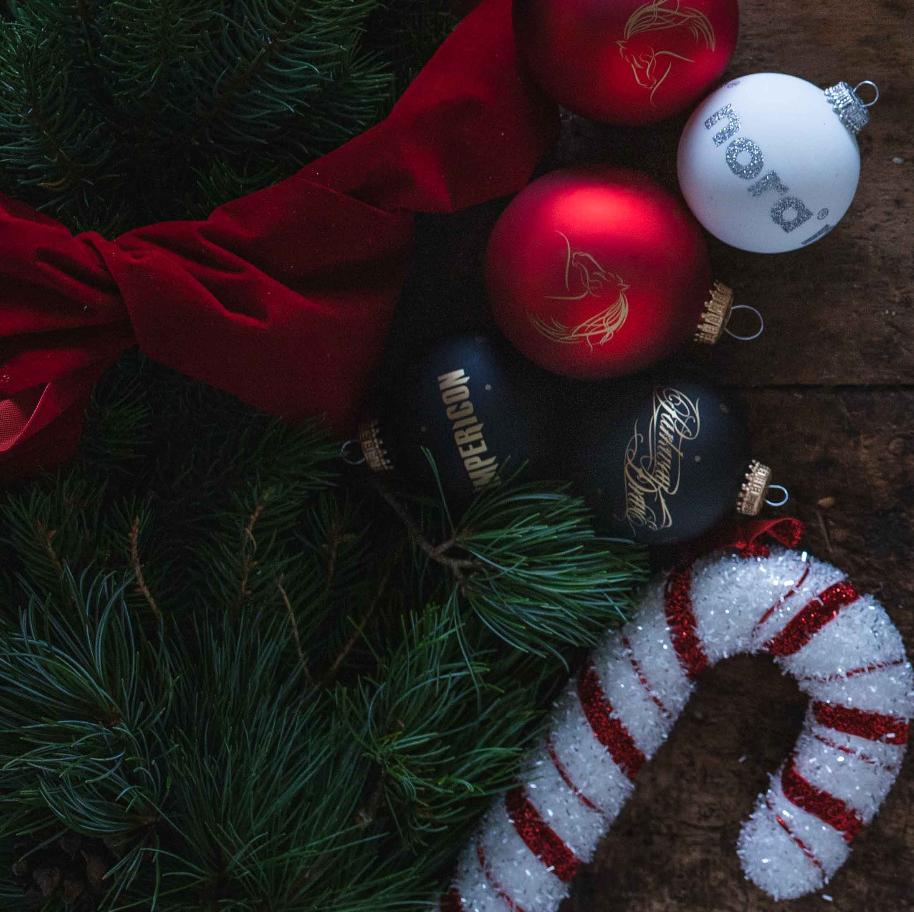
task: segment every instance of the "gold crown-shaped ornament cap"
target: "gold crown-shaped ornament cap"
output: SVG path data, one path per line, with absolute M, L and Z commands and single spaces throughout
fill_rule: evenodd
M 772 473 L 771 468 L 754 459 L 750 464 L 741 487 L 736 510 L 742 515 L 755 516 L 760 512 L 765 500 Z
M 388 472 L 394 469 L 393 462 L 384 444 L 381 436 L 379 422 L 375 419 L 367 419 L 360 424 L 358 432 L 358 441 L 368 467 L 375 472 Z
M 713 345 L 719 341 L 726 327 L 733 305 L 734 296 L 732 289 L 716 280 L 710 292 L 709 300 L 705 304 L 694 338 L 697 343 Z

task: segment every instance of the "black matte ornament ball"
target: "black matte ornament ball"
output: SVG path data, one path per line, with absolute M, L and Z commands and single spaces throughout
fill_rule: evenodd
M 664 380 L 578 386 L 576 397 L 586 401 L 566 430 L 565 461 L 577 488 L 594 510 L 598 531 L 647 544 L 675 543 L 698 537 L 742 506 L 747 513 L 755 506 L 746 502 L 744 485 L 749 467 L 744 424 L 732 403 L 712 386 L 690 380 Z
M 435 478 L 424 450 L 430 454 L 449 504 L 463 507 L 481 490 L 500 483 L 525 465 L 535 476 L 549 454 L 548 435 L 550 390 L 544 374 L 520 358 L 502 342 L 480 333 L 467 333 L 444 338 L 398 377 L 391 378 L 371 417 L 361 425 L 360 442 L 368 465 L 376 471 L 394 471 L 419 489 L 432 490 Z

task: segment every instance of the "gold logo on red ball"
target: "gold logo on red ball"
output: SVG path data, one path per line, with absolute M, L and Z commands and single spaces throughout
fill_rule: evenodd
M 566 243 L 566 259 L 564 273 L 564 294 L 546 296 L 549 300 L 575 302 L 584 300 L 589 297 L 600 298 L 615 296 L 612 303 L 577 325 L 570 326 L 554 318 L 546 320 L 531 314 L 530 321 L 539 332 L 554 342 L 565 344 L 585 343 L 590 347 L 608 343 L 627 319 L 629 306 L 625 292 L 629 286 L 621 277 L 606 270 L 593 255 L 581 250 L 574 249 L 569 238 L 563 232 L 557 232 Z
M 716 40 L 713 27 L 707 16 L 698 9 L 680 4 L 679 0 L 654 0 L 637 7 L 626 22 L 623 40 L 616 41 L 621 55 L 629 64 L 638 85 L 650 90 L 650 101 L 654 105 L 654 95 L 669 75 L 676 61 L 691 63 L 694 59 L 668 50 L 658 50 L 652 45 L 646 47 L 643 41 L 632 41 L 639 35 L 678 29 L 686 29 L 698 44 L 704 44 L 710 51 L 715 48 Z

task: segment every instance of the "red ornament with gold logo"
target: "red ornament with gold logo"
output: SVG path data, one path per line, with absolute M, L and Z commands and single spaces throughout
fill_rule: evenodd
M 664 357 L 692 337 L 703 342 L 716 342 L 724 328 L 733 299 L 729 289 L 717 282 L 713 287 L 704 235 L 687 209 L 670 193 L 642 173 L 596 165 L 553 172 L 532 183 L 514 199 L 497 222 L 488 246 L 486 277 L 494 317 L 508 339 L 532 361 L 556 373 L 589 380 L 633 373 Z
M 651 123 L 680 112 L 706 94 L 723 73 L 735 48 L 738 31 L 738 0 L 514 0 L 514 24 L 518 46 L 535 79 L 556 101 L 577 113 L 600 121 L 631 124 Z

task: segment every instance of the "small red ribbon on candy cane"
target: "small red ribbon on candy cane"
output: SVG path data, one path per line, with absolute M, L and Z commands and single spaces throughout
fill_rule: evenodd
M 207 220 L 166 222 L 131 231 L 112 241 L 90 231 L 74 236 L 60 223 L 11 198 L 0 195 L 0 480 L 63 462 L 75 448 L 91 389 L 102 373 L 135 343 L 156 361 L 229 392 L 245 402 L 291 421 L 322 414 L 339 431 L 354 421 L 361 397 L 378 360 L 411 254 L 414 212 L 451 212 L 521 189 L 558 132 L 558 108 L 522 77 L 513 41 L 510 0 L 484 0 L 466 17 L 413 82 L 383 122 L 284 181 L 217 208 Z
M 734 550 L 747 557 L 769 557 L 771 543 L 788 548 L 797 548 L 805 533 L 805 524 L 795 517 L 780 517 L 775 519 L 762 519 L 725 523 L 697 540 L 687 543 L 678 550 L 677 563 L 686 567 L 700 557 L 718 550 Z
M 725 546 L 732 548 L 747 556 L 767 556 L 771 553 L 768 540 L 787 548 L 794 548 L 798 546 L 805 532 L 805 525 L 799 520 L 791 516 L 768 520 L 757 520 L 740 524 L 731 539 Z

